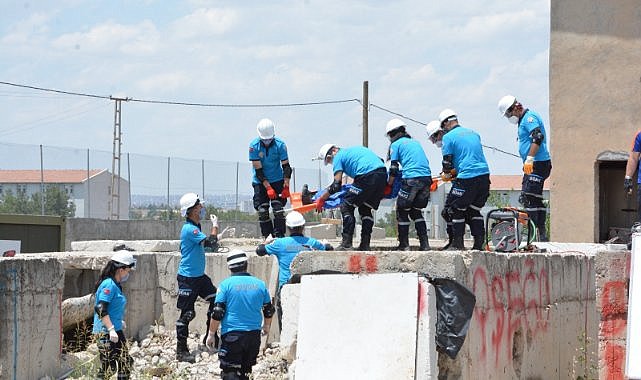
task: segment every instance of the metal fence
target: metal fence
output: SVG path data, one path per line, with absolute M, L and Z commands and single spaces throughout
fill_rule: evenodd
M 150 206 L 177 208 L 180 196 L 187 192 L 196 192 L 211 205 L 227 210 L 252 211 L 251 200 L 253 193 L 252 184 L 252 171 L 250 162 L 231 162 L 145 155 L 132 153 L 122 153 L 120 161 L 121 190 L 120 196 L 132 209 Z M 111 188 L 104 189 L 104 182 L 96 181 L 93 176 L 88 182 L 86 178 L 96 170 L 104 170 L 108 172 L 102 174 L 110 178 L 112 173 L 113 153 L 105 151 L 35 145 L 0 143 L 0 170 L 36 170 L 41 172 L 42 183 L 33 184 L 31 193 L 38 191 L 51 182 L 45 174 L 52 170 L 80 170 L 87 173 L 80 183 L 73 183 L 78 189 L 70 195 L 70 199 L 78 205 L 75 217 L 107 218 L 103 211 L 111 200 Z M 319 163 L 317 168 L 294 168 L 290 185 L 292 191 L 300 191 L 305 183 L 312 189 L 316 189 L 330 181 L 331 173 Z M 16 184 L 0 183 L 4 192 Z M 120 212 L 120 219 L 128 219 L 127 211 Z M 11 172 L 5 172 L 4 177 L 11 176 Z M 56 183 L 61 186 L 66 184 Z

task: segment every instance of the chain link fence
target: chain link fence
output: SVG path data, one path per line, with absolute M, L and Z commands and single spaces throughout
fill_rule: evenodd
M 187 192 L 196 192 L 211 206 L 221 209 L 253 213 L 252 194 L 253 196 L 251 162 L 230 162 L 124 153 L 116 160 L 111 152 L 95 150 L 34 145 L 0 143 L 0 203 L 8 196 L 21 194 L 28 198 L 36 194 L 42 194 L 49 185 L 63 190 L 74 207 L 74 217 L 108 219 L 159 218 L 159 214 L 152 212 L 133 212 L 137 210 L 163 210 L 178 209 L 180 197 Z M 331 172 L 319 163 L 317 168 L 294 168 L 290 185 L 292 192 L 301 191 L 304 184 L 308 184 L 310 189 L 315 189 L 327 184 L 331 177 Z M 44 203 L 40 214 L 45 214 L 44 197 L 37 195 L 37 199 Z M 119 179 L 112 180 L 113 172 L 120 173 Z M 171 213 L 164 213 L 169 218 Z

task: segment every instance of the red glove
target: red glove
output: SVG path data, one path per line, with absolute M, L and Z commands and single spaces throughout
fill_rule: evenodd
M 270 200 L 273 200 L 277 198 L 277 194 L 274 189 L 270 186 L 268 186 L 266 187 L 267 193 L 267 195 Z
M 282 191 L 281 194 L 281 198 L 288 198 L 290 197 L 290 193 L 289 188 L 288 186 L 284 186 Z
M 433 178 L 430 187 L 430 192 L 435 192 L 437 190 L 438 186 L 438 180 L 437 178 Z
M 392 191 L 392 185 L 388 184 L 387 183 L 384 189 L 384 196 L 388 196 L 391 195 Z
M 318 198 L 315 203 L 316 205 L 316 209 L 318 212 L 322 212 L 324 206 L 325 200 L 322 198 Z

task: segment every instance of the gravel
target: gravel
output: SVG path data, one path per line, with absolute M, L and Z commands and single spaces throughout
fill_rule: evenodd
M 141 342 L 129 341 L 130 347 L 130 354 L 134 360 L 134 367 L 130 379 L 145 379 L 149 380 L 172 379 L 206 379 L 219 378 L 221 372 L 218 359 L 217 353 L 209 350 L 202 343 L 202 335 L 192 332 L 187 340 L 190 351 L 196 358 L 196 363 L 176 362 L 175 357 L 176 340 L 174 329 L 167 329 L 163 326 L 151 326 L 149 333 Z M 253 380 L 274 380 L 287 379 L 288 364 L 281 357 L 278 342 L 269 345 L 258 357 L 258 362 L 253 369 Z M 96 343 L 90 345 L 86 351 L 66 355 L 65 362 L 74 369 L 67 379 L 94 379 L 99 365 L 98 352 Z

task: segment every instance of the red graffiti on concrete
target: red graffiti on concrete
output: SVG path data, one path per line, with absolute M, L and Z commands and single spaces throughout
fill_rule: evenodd
M 501 275 L 495 275 L 489 281 L 486 267 L 478 267 L 474 270 L 472 282 L 473 291 L 477 298 L 477 302 L 474 312 L 474 319 L 479 325 L 481 336 L 481 347 L 480 358 L 484 361 L 488 356 L 488 337 L 494 361 L 494 366 L 498 366 L 501 351 L 505 352 L 507 360 L 512 358 L 512 341 L 514 333 L 522 328 L 532 337 L 547 331 L 549 316 L 545 310 L 550 303 L 550 287 L 549 276 L 545 268 L 536 269 L 533 260 L 529 259 L 525 261 L 523 271 L 511 271 Z
M 602 378 L 610 380 L 623 379 L 623 368 L 626 354 L 625 348 L 620 342 L 622 338 L 625 338 L 627 323 L 627 281 L 611 281 L 604 284 L 601 296 L 600 325 L 599 335 L 601 340 L 605 342 L 604 351 L 599 354 L 600 358 L 605 365 L 603 369 L 603 374 Z
M 624 379 L 624 372 L 623 368 L 626 354 L 625 347 L 619 345 L 619 344 L 611 342 L 607 342 L 605 345 L 605 358 L 604 358 L 606 367 L 605 370 L 606 372 L 604 377 L 599 377 L 608 380 L 620 380 Z
M 361 264 L 363 256 L 365 256 L 364 265 L 365 272 L 370 273 L 377 272 L 378 268 L 378 263 L 376 255 L 370 255 L 354 254 L 349 257 L 347 270 L 351 273 L 360 273 L 363 271 L 363 267 Z

